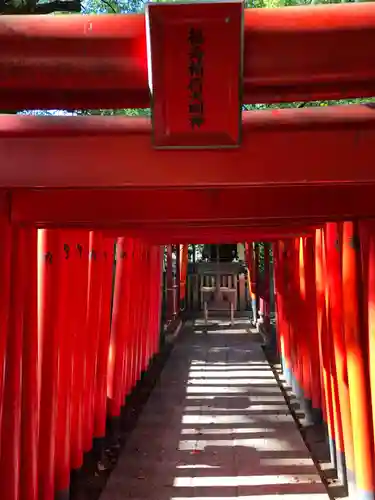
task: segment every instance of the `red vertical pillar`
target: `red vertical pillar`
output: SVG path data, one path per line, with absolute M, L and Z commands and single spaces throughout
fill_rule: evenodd
M 112 418 L 116 420 L 119 418 L 124 394 L 124 382 L 128 383 L 128 375 L 124 377 L 124 369 L 129 374 L 128 364 L 130 360 L 125 358 L 129 352 L 126 348 L 128 341 L 127 333 L 129 323 L 128 319 L 130 305 L 128 296 L 129 286 L 129 271 L 131 271 L 132 261 L 132 247 L 125 238 L 118 238 L 116 245 L 116 269 L 112 318 L 109 358 L 108 381 L 109 413 Z
M 12 229 L 12 242 L 13 250 L 11 262 L 11 289 L 10 298 L 9 331 L 7 344 L 4 391 L 3 415 L 1 432 L 2 452 L 0 462 L 0 479 L 3 486 L 2 497 L 6 500 L 20 500 L 20 468 L 21 434 L 22 373 L 23 330 L 24 308 L 25 262 L 24 252 L 25 246 L 25 239 L 24 230 L 17 228 Z
M 343 226 L 343 306 L 344 331 L 347 359 L 348 380 L 353 437 L 354 457 L 354 471 L 347 469 L 349 481 L 353 481 L 353 475 L 356 486 L 356 498 L 361 499 L 375 498 L 374 455 L 372 420 L 371 408 L 369 403 L 370 399 L 369 377 L 365 357 L 362 307 L 363 291 L 361 285 L 361 270 L 359 237 L 357 223 L 348 220 Z
M 331 372 L 330 342 L 325 295 L 326 281 L 324 259 L 324 234 L 322 228 L 316 231 L 315 247 L 316 257 L 316 277 L 317 307 L 317 320 L 318 330 L 319 352 L 320 360 L 323 403 L 324 403 L 323 414 L 327 429 L 331 463 L 335 469 L 337 465 L 335 442 L 335 433 L 334 412 L 332 391 L 330 374 Z
M 279 292 L 279 285 L 280 287 L 279 278 L 279 242 L 272 243 L 273 263 L 273 274 L 274 294 L 275 306 L 276 328 L 276 341 L 277 351 L 281 361 L 282 367 L 284 362 L 283 358 L 282 343 L 281 339 L 282 335 L 282 321 L 281 317 L 282 313 L 281 302 Z M 246 252 L 246 245 L 245 250 Z
M 68 496 L 70 481 L 70 421 L 71 401 L 72 379 L 72 352 L 73 348 L 72 337 L 72 330 L 71 317 L 72 319 L 71 288 L 72 269 L 71 265 L 72 253 L 74 242 L 71 232 L 67 231 L 60 231 L 61 259 L 59 263 L 59 296 L 58 313 L 55 319 L 58 326 L 59 344 L 58 403 L 55 443 L 55 486 L 57 498 L 64 498 Z
M 180 244 L 176 244 L 176 268 L 175 289 L 175 313 L 179 315 L 180 307 L 180 294 L 181 272 L 181 255 Z
M 156 290 L 155 285 L 155 271 L 156 267 L 155 252 L 156 247 L 151 245 L 150 250 L 150 273 L 149 296 L 148 300 L 149 304 L 149 312 L 148 327 L 149 331 L 148 352 L 148 366 L 155 352 L 154 349 L 155 341 L 154 343 L 155 333 L 154 327 L 155 315 L 155 294 Z
M 275 348 L 275 340 L 272 334 L 270 326 L 270 247 L 269 243 L 263 243 L 264 255 L 263 262 L 264 266 L 262 282 L 262 290 L 260 296 L 260 313 L 259 330 L 261 333 L 264 340 L 266 346 L 272 350 L 276 349 Z
M 159 316 L 159 320 L 158 335 L 159 339 L 158 348 L 159 348 L 161 340 L 160 338 L 162 334 L 162 328 L 164 328 L 162 311 L 163 309 L 163 302 L 164 284 L 163 280 L 164 270 L 164 247 L 162 247 L 161 246 L 159 255 L 160 275 L 159 301 L 159 307 L 158 312 Z
M 337 382 L 337 390 L 339 402 L 339 413 L 342 429 L 342 436 L 343 442 L 336 443 L 338 474 L 344 484 L 347 482 L 346 468 L 354 472 L 353 443 L 351 421 L 351 415 L 348 386 L 346 351 L 343 327 L 342 278 L 342 236 L 339 224 L 335 223 L 330 223 L 326 225 L 326 242 L 327 264 L 327 274 L 330 315 L 333 345 Z
M 154 245 L 153 250 L 153 279 L 152 284 L 153 286 L 152 301 L 151 305 L 153 313 L 152 318 L 152 355 L 155 355 L 157 353 L 159 346 L 160 315 L 161 309 L 161 301 L 160 303 L 161 295 L 161 256 L 160 247 Z
M 134 269 L 135 273 L 133 275 L 133 285 L 135 288 L 134 311 L 135 315 L 134 324 L 134 329 L 136 336 L 136 348 L 135 361 L 134 382 L 134 386 L 138 381 L 140 376 L 141 366 L 142 340 L 143 342 L 141 326 L 142 319 L 143 285 L 144 275 L 143 277 L 144 251 L 141 243 L 137 242 L 138 251 L 136 255 L 136 259 Z
M 138 265 L 139 243 L 137 240 L 132 240 L 132 248 L 130 256 L 128 278 L 128 302 L 129 306 L 127 320 L 127 330 L 128 332 L 126 346 L 126 353 L 127 365 L 126 370 L 125 395 L 129 394 L 133 389 L 136 382 L 137 367 L 138 331 L 137 317 L 138 313 L 136 305 L 137 305 L 138 289 L 138 280 L 139 272 Z
M 372 421 L 374 426 L 375 418 L 375 225 L 373 221 L 371 223 L 367 223 L 367 227 L 369 240 L 368 261 L 368 293 L 367 297 L 368 305 L 368 347 L 369 357 L 368 361 L 370 374 L 371 402 L 372 402 Z M 354 471 L 354 468 L 350 469 Z
M 155 259 L 156 263 L 155 274 L 155 301 L 154 308 L 155 312 L 154 333 L 154 353 L 157 353 L 159 351 L 160 341 L 160 333 L 161 325 L 162 311 L 163 303 L 162 305 L 163 291 L 163 269 L 164 247 L 157 246 L 155 249 Z
M 310 409 L 307 403 L 311 401 L 310 358 L 309 341 L 308 332 L 303 327 L 305 322 L 306 312 L 306 287 L 304 255 L 304 238 L 297 238 L 296 243 L 298 277 L 297 290 L 299 306 L 297 305 L 299 312 L 299 320 L 298 324 L 301 350 L 301 375 L 303 383 L 303 404 L 306 412 L 309 413 Z
M 152 337 L 153 334 L 152 329 L 152 318 L 153 312 L 152 307 L 153 285 L 154 262 L 153 255 L 153 247 L 149 245 L 148 250 L 148 268 L 149 270 L 146 285 L 145 296 L 146 294 L 145 307 L 148 308 L 144 310 L 145 320 L 145 332 L 147 340 L 146 341 L 146 351 L 145 362 L 143 370 L 145 371 L 149 365 L 149 361 L 152 355 L 151 351 Z
M 85 329 L 76 326 L 77 319 L 86 311 L 86 304 L 78 296 L 81 284 L 79 280 L 80 273 L 77 267 L 77 262 L 81 257 L 77 249 L 77 231 L 60 231 L 61 259 L 59 285 L 60 297 L 57 321 L 59 326 L 60 346 L 58 388 L 58 410 L 56 436 L 56 465 L 55 474 L 56 496 L 62 498 L 69 497 L 70 477 L 71 467 L 75 468 L 81 462 L 77 456 L 78 464 L 72 464 L 72 455 L 77 453 L 77 448 L 82 456 L 82 431 L 87 428 L 87 420 L 84 419 L 85 424 L 79 431 L 72 428 L 81 422 L 73 422 L 72 415 L 76 416 L 80 406 L 78 400 L 84 397 L 87 386 L 83 376 L 83 367 L 81 362 L 81 372 L 83 379 L 79 388 L 79 381 L 77 388 L 76 360 L 76 350 L 78 346 L 86 352 L 86 347 L 84 343 Z M 72 442 L 78 438 L 79 443 Z M 78 306 L 84 310 L 78 311 Z M 76 392 L 80 390 L 80 395 Z M 78 408 L 73 407 L 78 404 Z
M 24 242 L 23 257 L 25 261 L 25 273 L 24 277 L 25 285 L 25 303 L 23 323 L 22 377 L 22 422 L 21 441 L 20 500 L 38 500 L 38 447 L 39 425 L 39 354 L 37 301 L 38 281 L 38 245 L 36 228 L 21 229 L 24 233 Z
M 143 300 L 141 312 L 142 316 L 142 322 L 141 326 L 142 330 L 143 345 L 143 349 L 141 363 L 141 369 L 142 373 L 145 371 L 148 364 L 148 347 L 150 332 L 149 328 L 150 308 L 150 295 L 151 281 L 152 277 L 151 274 L 152 270 L 151 265 L 151 250 L 149 245 L 146 245 L 145 250 L 145 267 L 147 270 L 144 277 L 143 294 Z
M 85 427 L 84 428 L 84 451 L 87 452 L 92 448 L 94 417 L 94 397 L 95 379 L 99 340 L 99 321 L 101 286 L 103 267 L 102 243 L 103 239 L 102 234 L 98 231 L 90 231 L 89 250 L 88 287 L 87 317 L 86 324 L 86 382 L 85 391 L 84 414 Z
M 289 385 L 291 385 L 292 369 L 291 364 L 289 342 L 289 325 L 286 313 L 286 283 L 288 279 L 288 259 L 286 259 L 286 251 L 284 242 L 280 241 L 276 246 L 275 256 L 277 264 L 276 269 L 276 274 L 275 278 L 277 287 L 277 303 L 278 325 L 278 332 L 283 372 L 285 378 Z
M 144 339 L 144 346 L 142 358 L 142 373 L 146 371 L 148 364 L 150 356 L 150 346 L 152 331 L 151 333 L 150 323 L 152 311 L 151 310 L 151 301 L 152 279 L 152 247 L 149 245 L 147 245 L 145 251 L 145 269 L 147 270 L 145 274 L 144 296 L 143 307 L 143 320 L 142 327 Z
M 301 334 L 301 312 L 299 262 L 299 239 L 297 238 L 290 242 L 288 251 L 290 267 L 290 276 L 288 282 L 288 297 L 289 307 L 288 318 L 290 325 L 289 330 L 290 334 L 291 354 L 293 375 L 292 380 L 292 387 L 294 392 L 303 405 L 304 391 L 304 385 L 302 365 L 303 363 L 303 340 Z
M 139 291 L 136 308 L 137 314 L 137 320 L 138 342 L 138 351 L 137 374 L 136 383 L 140 379 L 144 342 L 143 320 L 144 308 L 144 292 L 145 276 L 142 276 L 142 274 L 146 275 L 147 274 L 142 272 L 145 267 L 145 249 L 143 245 L 141 245 L 140 258 L 139 262 L 138 281 Z
M 317 319 L 317 299 L 315 273 L 315 242 L 313 238 L 307 237 L 304 243 L 304 263 L 305 285 L 305 293 L 306 315 L 304 323 L 309 341 L 310 368 L 311 396 L 311 408 L 312 418 L 315 423 L 321 423 L 322 419 L 321 379 L 320 370 L 319 344 L 318 340 Z
M 335 450 L 336 463 L 336 467 L 338 475 L 343 484 L 345 484 L 346 478 L 346 472 L 342 458 L 344 446 L 343 441 L 343 433 L 340 409 L 336 364 L 335 357 L 334 342 L 332 326 L 332 316 L 330 296 L 329 276 L 331 271 L 327 264 L 327 234 L 324 229 L 322 232 L 323 240 L 323 248 L 322 255 L 325 291 L 325 304 L 327 323 L 327 334 L 326 343 L 329 359 L 329 375 L 330 393 L 332 408 L 332 416 L 334 428 L 333 446 Z
M 255 242 L 253 246 L 254 252 L 253 265 L 252 269 L 253 283 L 253 313 L 255 308 L 254 324 L 257 324 L 258 315 L 259 307 L 259 254 L 259 244 Z
M 155 282 L 155 256 L 154 247 L 150 245 L 149 249 L 150 255 L 150 262 L 149 266 L 150 270 L 147 296 L 148 310 L 149 312 L 147 321 L 148 343 L 147 341 L 148 346 L 147 351 L 148 351 L 147 362 L 147 368 L 153 354 L 153 347 L 152 349 L 153 341 L 153 336 L 154 334 L 153 329 L 154 305 L 153 298 L 154 300 Z
M 293 282 L 294 276 L 293 247 L 291 241 L 284 241 L 282 247 L 282 269 L 283 291 L 283 305 L 285 328 L 284 340 L 285 344 L 286 366 L 286 379 L 291 388 L 295 388 L 296 367 L 295 366 L 296 356 L 294 334 L 294 312 L 293 308 L 294 300 Z
M 311 351 L 312 351 L 310 331 L 306 324 L 308 316 L 307 290 L 306 275 L 306 270 L 307 266 L 305 260 L 306 256 L 305 251 L 305 238 L 299 238 L 297 242 L 298 250 L 297 248 L 299 273 L 299 281 L 297 293 L 298 293 L 299 304 L 296 305 L 299 312 L 299 326 L 298 324 L 301 349 L 301 371 L 303 383 L 303 395 L 302 406 L 305 413 L 306 423 L 314 423 L 314 415 L 312 411 L 312 382 L 311 378 L 312 372 L 312 363 L 313 359 Z
M 0 431 L 2 427 L 3 404 L 4 398 L 4 383 L 5 377 L 6 355 L 8 332 L 8 325 L 10 306 L 9 302 L 10 300 L 11 273 L 11 258 L 12 236 L 11 226 L 5 218 L 0 219 L 0 281 L 2 285 L 0 288 L 0 323 L 2 327 L 0 330 Z M 1 455 L 1 451 L 2 443 L 0 438 L 0 457 Z
M 40 428 L 44 431 L 39 433 L 39 461 L 38 466 L 39 482 L 39 500 L 53 500 L 55 491 L 54 483 L 55 477 L 55 443 L 58 401 L 59 334 L 59 326 L 56 322 L 60 297 L 59 278 L 60 274 L 59 269 L 61 262 L 60 236 L 58 230 L 41 230 L 38 235 L 39 257 L 39 289 L 38 294 L 39 338 L 42 343 L 41 391 L 40 410 Z
M 368 291 L 367 295 L 368 311 L 368 333 L 369 337 L 368 342 L 368 359 L 370 379 L 371 397 L 372 404 L 373 424 L 375 421 L 375 223 L 372 221 L 367 224 L 368 238 Z
M 172 245 L 167 245 L 167 271 L 166 269 L 167 276 L 167 321 L 171 321 L 173 319 L 175 311 L 174 310 L 174 299 L 173 276 L 173 268 L 172 249 Z
M 141 246 L 139 240 L 135 239 L 133 243 L 132 263 L 131 268 L 131 274 L 129 278 L 130 286 L 129 290 L 131 307 L 131 313 L 129 316 L 129 346 L 131 350 L 131 354 L 129 357 L 129 376 L 128 393 L 133 390 L 137 382 L 138 377 L 139 357 L 139 300 L 141 293 L 140 289 L 141 271 L 140 256 L 141 258 Z
M 264 302 L 265 300 L 264 308 L 265 306 L 264 313 L 264 321 L 268 330 L 270 319 L 270 244 L 266 242 L 264 244 Z
M 249 300 L 251 304 L 252 312 L 252 324 L 256 325 L 257 312 L 256 305 L 256 289 L 255 276 L 254 255 L 254 251 L 253 244 L 246 242 L 245 245 L 245 251 L 248 271 L 247 282 L 248 286 Z
M 148 277 L 146 281 L 145 296 L 145 305 L 146 309 L 144 310 L 145 322 L 144 326 L 146 338 L 145 351 L 146 349 L 145 363 L 143 371 L 147 369 L 151 355 L 152 331 L 152 317 L 153 311 L 152 311 L 153 279 L 154 266 L 153 265 L 153 248 L 150 244 L 148 247 Z
M 180 307 L 183 311 L 186 307 L 186 283 L 188 263 L 188 244 L 183 244 L 185 245 L 181 245 L 180 256 L 181 263 L 180 286 L 180 300 L 181 302 Z
M 112 294 L 114 255 L 114 239 L 105 238 L 103 244 L 103 257 L 104 261 L 103 268 L 103 277 L 101 291 L 100 309 L 99 330 L 99 343 L 96 379 L 95 413 L 94 434 L 96 438 L 101 438 L 105 436 L 106 426 L 106 392 L 110 334 Z
M 83 409 L 85 386 L 86 342 L 87 295 L 88 293 L 88 269 L 89 247 L 89 231 L 74 231 L 74 241 L 71 256 L 72 271 L 74 282 L 70 290 L 71 295 L 72 337 L 73 348 L 72 359 L 72 388 L 71 411 L 70 419 L 71 421 L 71 445 L 70 449 L 71 465 L 72 469 L 76 471 L 81 467 L 83 459 L 83 430 L 86 424 L 84 418 Z

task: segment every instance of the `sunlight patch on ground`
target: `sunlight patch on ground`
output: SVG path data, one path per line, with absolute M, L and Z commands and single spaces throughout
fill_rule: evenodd
M 314 493 L 304 494 L 283 494 L 279 495 L 271 494 L 266 494 L 230 496 L 220 496 L 219 498 L 216 496 L 208 496 L 200 497 L 202 496 L 186 497 L 174 496 L 169 499 L 172 500 L 192 500 L 193 497 L 196 500 L 275 500 L 275 498 L 280 497 L 280 500 L 328 500 L 327 494 Z
M 251 475 L 246 476 L 198 477 L 179 477 L 175 478 L 174 483 L 175 487 L 228 487 L 251 486 L 279 485 L 288 484 L 314 484 L 321 481 L 317 474 L 299 474 L 297 475 Z

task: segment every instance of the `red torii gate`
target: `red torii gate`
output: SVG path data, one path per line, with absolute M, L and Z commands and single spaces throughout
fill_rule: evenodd
M 226 151 L 212 150 L 159 151 L 152 147 L 150 121 L 145 118 L 3 116 L 0 120 L 0 157 L 4 158 L 0 174 L 0 187 L 12 190 L 9 210 L 14 221 L 59 224 L 66 218 L 75 224 L 92 223 L 110 225 L 117 219 L 120 223 L 163 221 L 213 220 L 274 223 L 281 219 L 308 219 L 310 224 L 323 219 L 375 215 L 371 198 L 374 191 L 375 176 L 371 159 L 375 132 L 375 112 L 369 105 L 248 112 L 243 114 L 241 147 Z M 0 40 L 5 49 L 0 56 L 0 104 L 8 109 L 33 106 L 39 108 L 129 106 L 145 107 L 150 105 L 150 91 L 148 86 L 145 19 L 143 15 L 116 16 L 2 17 L 0 21 Z M 243 102 L 248 103 L 375 95 L 375 56 L 370 46 L 375 34 L 375 5 L 364 4 L 244 10 Z M 232 42 L 233 50 L 241 49 Z
M 107 230 L 113 236 L 122 229 L 157 242 L 161 239 L 207 238 L 212 241 L 243 236 L 268 240 L 303 234 L 326 219 L 339 220 L 357 216 L 374 216 L 375 177 L 372 160 L 375 131 L 374 110 L 369 106 L 264 111 L 243 113 L 242 138 L 234 127 L 226 129 L 225 114 L 240 114 L 240 104 L 371 96 L 375 94 L 375 55 L 372 48 L 375 35 L 375 4 L 352 4 L 343 5 L 245 11 L 243 37 L 243 71 L 234 71 L 227 57 L 224 82 L 219 93 L 206 96 L 213 110 L 222 105 L 221 135 L 212 130 L 215 146 L 242 146 L 231 150 L 162 151 L 152 148 L 152 123 L 148 119 L 77 117 L 34 117 L 6 116 L 0 118 L 0 179 L 2 216 L 13 223 L 49 227 L 95 227 Z M 5 49 L 0 56 L 0 105 L 5 109 L 50 108 L 150 107 L 150 96 L 145 19 L 142 15 L 122 16 L 0 17 L 0 40 Z M 233 52 L 235 65 L 241 60 L 241 32 L 239 28 L 231 32 L 231 39 L 222 37 Z M 167 83 L 172 84 L 172 75 L 178 84 L 184 62 L 176 61 Z M 160 91 L 153 96 L 154 108 L 174 97 Z M 359 392 L 355 432 L 361 429 L 360 413 L 365 400 Z M 202 24 L 214 35 L 208 14 L 215 4 L 209 4 Z M 187 146 L 189 123 L 176 123 L 185 134 L 182 146 Z M 220 77 L 217 66 L 211 65 L 210 82 Z M 365 447 L 363 438 L 356 457 L 366 458 Z M 346 296 L 354 302 L 355 278 Z M 224 94 L 226 84 L 236 91 L 231 98 Z M 355 235 L 349 224 L 344 231 L 346 239 Z M 358 485 L 373 494 L 366 478 Z M 180 6 L 155 5 L 151 9 L 174 9 Z M 353 326 L 352 344 L 360 345 Z M 178 122 L 180 110 L 167 116 Z M 21 245 L 17 239 L 19 258 L 22 262 Z M 183 103 L 185 118 L 189 95 Z M 155 123 L 166 131 L 168 123 Z M 187 40 L 178 39 L 186 50 Z M 295 228 L 287 228 L 292 221 L 298 224 Z

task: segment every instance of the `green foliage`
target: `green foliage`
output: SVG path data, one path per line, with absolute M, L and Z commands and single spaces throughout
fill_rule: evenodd
M 151 116 L 151 110 L 148 108 L 144 109 L 133 108 L 129 109 L 109 109 L 81 110 L 76 113 L 82 115 L 88 115 L 93 116 L 97 115 L 108 116 L 119 116 L 124 115 L 133 117 L 138 116 L 147 116 L 147 117 Z
M 244 105 L 243 108 L 245 110 L 252 110 L 275 109 L 281 109 L 301 107 L 321 107 L 335 105 L 358 104 L 371 103 L 375 102 L 374 96 L 369 98 L 356 98 L 350 99 L 328 100 L 321 101 L 297 102 L 274 103 L 270 104 L 260 104 Z
M 138 13 L 143 12 L 145 2 L 142 0 L 85 0 L 82 4 L 83 13 L 88 14 L 102 14 L 106 13 L 110 14 L 119 13 Z
M 259 250 L 259 269 L 262 274 L 264 270 L 264 261 L 265 245 L 268 245 L 263 242 L 258 242 L 260 243 L 257 243 Z M 268 244 L 269 258 L 270 264 L 272 264 L 273 263 L 272 246 L 273 245 Z
M 50 1 L 46 0 L 0 0 L 0 14 L 11 15 L 22 15 L 27 14 L 31 15 L 48 14 L 59 12 L 69 13 L 74 12 L 80 12 L 81 8 L 80 0 L 54 0 Z

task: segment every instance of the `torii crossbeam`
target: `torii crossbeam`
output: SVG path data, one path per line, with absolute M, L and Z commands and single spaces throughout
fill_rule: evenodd
M 152 125 L 148 118 L 110 117 L 46 117 L 4 116 L 0 118 L 0 187 L 13 194 L 6 205 L 14 221 L 41 224 L 100 224 L 107 226 L 169 221 L 185 224 L 196 221 L 232 223 L 272 223 L 296 220 L 312 223 L 349 216 L 375 215 L 370 201 L 375 193 L 375 176 L 372 159 L 375 130 L 375 112 L 371 105 L 243 112 L 239 143 L 234 128 L 226 130 L 225 116 L 232 106 L 239 107 L 242 103 L 287 101 L 356 96 L 361 97 L 375 95 L 375 57 L 372 47 L 375 36 L 375 4 L 350 4 L 327 6 L 244 11 L 242 101 L 227 97 L 221 111 L 223 130 L 207 130 L 218 149 L 160 151 L 153 147 L 152 132 L 159 115 L 154 115 Z M 0 17 L 0 40 L 5 48 L 0 57 L 0 104 L 8 108 L 85 107 L 150 107 L 149 67 L 146 50 L 146 31 L 144 15 L 122 16 Z M 152 96 L 154 110 L 162 103 L 167 114 L 161 118 L 164 141 L 171 119 L 172 133 L 183 139 L 182 147 L 188 146 L 194 131 L 188 122 L 189 94 L 178 113 L 160 90 Z M 208 116 L 225 94 L 225 84 L 217 97 L 205 89 Z M 181 76 L 183 63 L 166 72 L 172 78 L 181 78 L 181 96 L 188 73 Z M 205 16 L 195 18 L 203 29 L 215 4 L 205 4 Z M 162 22 L 177 5 L 153 4 L 153 9 L 163 9 Z M 240 55 L 242 46 L 234 29 L 231 45 Z M 218 63 L 207 67 L 211 79 L 221 71 Z M 229 74 L 229 83 L 233 89 L 242 76 Z M 115 212 L 109 208 L 97 214 L 97 206 L 121 207 Z M 240 146 L 223 152 L 221 145 Z M 131 199 L 142 209 L 134 212 Z M 175 43 L 188 43 L 183 37 Z M 198 9 L 194 3 L 185 8 Z M 164 50 L 162 44 L 153 52 Z

